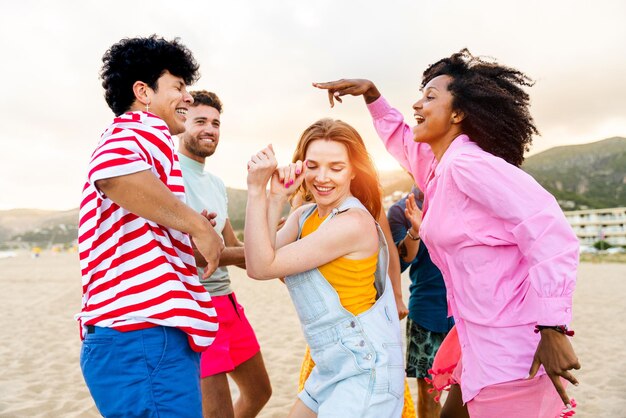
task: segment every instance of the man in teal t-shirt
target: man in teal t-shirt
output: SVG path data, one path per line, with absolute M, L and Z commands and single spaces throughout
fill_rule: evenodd
M 230 277 L 226 266 L 233 265 L 245 268 L 244 245 L 238 240 L 228 218 L 226 189 L 222 179 L 205 170 L 205 159 L 214 154 L 220 139 L 220 116 L 222 112 L 222 103 L 215 93 L 204 91 L 192 91 L 194 102 L 190 107 L 186 116 L 186 131 L 179 136 L 179 158 L 184 181 L 187 204 L 198 211 L 206 210 L 217 214 L 215 229 L 223 238 L 225 246 L 218 269 L 207 279 L 200 280 L 211 296 L 218 316 L 219 328 L 215 341 L 201 356 L 201 381 L 204 417 L 256 416 L 269 399 L 271 392 L 269 379 L 255 334 L 230 286 Z M 227 374 L 233 379 L 239 388 L 240 396 L 233 404 L 231 397 Z M 200 278 L 203 274 L 204 260 L 201 256 L 196 258 Z

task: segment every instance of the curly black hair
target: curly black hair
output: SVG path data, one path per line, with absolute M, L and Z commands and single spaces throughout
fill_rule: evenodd
M 157 80 L 167 71 L 174 76 L 182 78 L 187 85 L 193 84 L 199 77 L 199 67 L 190 50 L 180 43 L 179 38 L 169 41 L 155 35 L 145 38 L 124 38 L 109 48 L 103 56 L 103 66 L 100 73 L 107 103 L 114 113 L 117 116 L 129 110 L 135 100 L 133 85 L 136 81 L 143 81 L 153 89 L 157 91 Z
M 473 56 L 466 48 L 431 65 L 423 72 L 422 88 L 432 79 L 441 75 L 448 75 L 453 79 L 447 87 L 453 97 L 452 109 L 463 112 L 465 117 L 461 123 L 462 130 L 485 151 L 502 158 L 511 164 L 520 167 L 524 159 L 524 152 L 528 151 L 534 134 L 539 134 L 529 110 L 529 96 L 521 87 L 531 87 L 534 83 L 528 76 L 518 70 Z
M 223 110 L 223 105 L 220 99 L 215 93 L 204 90 L 198 90 L 192 91 L 190 93 L 194 100 L 193 104 L 191 106 L 205 105 L 214 108 L 221 114 Z

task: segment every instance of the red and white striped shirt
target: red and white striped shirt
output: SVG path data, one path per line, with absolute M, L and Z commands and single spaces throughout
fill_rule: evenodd
M 79 247 L 83 294 L 81 312 L 75 316 L 81 326 L 81 339 L 87 325 L 113 328 L 120 331 L 138 330 L 159 325 L 179 328 L 187 334 L 191 348 L 201 352 L 213 342 L 218 327 L 216 313 L 209 294 L 199 282 L 192 249 L 188 235 L 140 217 L 124 209 L 106 197 L 95 185 L 96 180 L 121 176 L 149 170 L 167 186 L 175 196 L 184 202 L 185 194 L 182 175 L 170 133 L 163 120 L 152 114 L 144 112 L 130 112 L 116 118 L 103 135 L 90 160 L 88 178 L 84 186 L 79 218 Z

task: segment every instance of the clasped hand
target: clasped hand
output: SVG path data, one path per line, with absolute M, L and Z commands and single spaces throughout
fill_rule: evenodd
M 265 190 L 268 181 L 271 179 L 270 190 L 270 194 L 277 196 L 284 197 L 291 195 L 302 183 L 306 167 L 304 163 L 300 160 L 282 167 L 278 167 L 273 148 L 271 144 L 252 156 L 247 165 L 248 171 L 247 184 L 248 182 L 248 189 L 260 189 Z

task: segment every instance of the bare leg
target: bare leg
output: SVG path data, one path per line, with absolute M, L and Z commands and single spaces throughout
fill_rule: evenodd
M 297 399 L 289 413 L 288 418 L 316 418 L 317 414 L 315 413 L 309 408 L 299 399 Z
M 417 378 L 418 388 L 418 394 L 417 417 L 420 418 L 439 418 L 441 411 L 441 404 L 433 399 L 438 395 L 434 392 L 429 394 L 428 390 L 432 389 L 432 385 L 428 383 L 422 378 Z
M 226 373 L 222 373 L 211 376 L 201 379 L 202 402 L 203 418 L 234 418 L 234 414 L 231 395 Z
M 462 398 L 461 387 L 457 384 L 452 385 L 447 397 L 446 401 L 442 409 L 441 414 L 441 418 L 469 418 L 469 414 L 467 410 L 467 406 L 463 405 Z
M 260 351 L 250 359 L 236 367 L 234 371 L 228 374 L 233 378 L 239 389 L 240 393 L 239 397 L 234 404 L 234 416 L 237 418 L 253 418 L 258 414 L 271 397 L 272 390 L 269 378 Z

